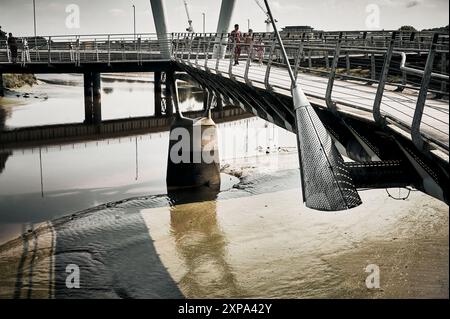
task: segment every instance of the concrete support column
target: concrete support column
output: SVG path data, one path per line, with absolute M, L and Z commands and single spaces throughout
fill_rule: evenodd
M 94 124 L 100 124 L 102 120 L 101 111 L 101 82 L 100 73 L 92 73 L 92 79 L 93 101 L 93 120 Z
M 188 188 L 200 188 L 204 187 L 212 189 L 216 189 L 220 187 L 220 161 L 218 147 L 217 126 L 208 116 L 198 119 L 180 118 L 176 118 L 171 126 L 170 133 L 167 168 L 166 181 L 168 191 L 185 190 Z M 185 132 L 185 134 L 180 134 L 180 132 Z
M 163 59 L 170 59 L 171 57 L 170 43 L 169 42 L 165 12 L 164 2 L 161 0 L 150 0 L 155 26 L 156 31 L 159 42 L 161 55 Z
M 155 72 L 154 75 L 154 91 L 155 97 L 154 95 L 155 104 L 155 108 L 154 115 L 159 118 L 162 114 L 162 97 L 161 78 L 161 72 Z
M 217 35 L 216 42 L 221 41 L 221 34 L 230 32 L 230 24 L 236 0 L 222 0 L 221 8 L 219 18 L 217 29 L 218 37 Z M 219 58 L 217 57 L 223 58 L 225 54 L 227 39 L 226 37 L 222 37 L 222 45 L 214 44 L 213 58 Z
M 4 74 L 0 73 L 0 97 L 3 97 L 4 96 L 4 92 L 3 79 L 3 75 Z
M 92 79 L 92 74 L 90 73 L 84 73 L 84 89 L 85 111 L 85 119 L 84 123 L 87 124 L 92 124 L 93 122 L 93 100 Z

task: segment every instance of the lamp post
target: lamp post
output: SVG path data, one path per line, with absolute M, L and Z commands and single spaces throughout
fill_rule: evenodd
M 205 26 L 206 14 L 204 13 L 202 13 L 203 19 L 203 32 L 205 35 Z
M 132 5 L 133 9 L 133 30 L 134 40 L 136 40 L 136 14 L 135 10 L 136 8 L 134 4 Z
M 35 0 L 33 0 L 33 14 L 34 30 L 35 47 L 36 52 L 37 50 L 37 35 L 36 18 L 36 11 Z

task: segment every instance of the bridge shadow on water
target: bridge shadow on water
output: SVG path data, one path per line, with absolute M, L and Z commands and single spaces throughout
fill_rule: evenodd
M 194 190 L 170 191 L 167 196 L 154 196 L 140 200 L 136 199 L 103 205 L 93 209 L 61 218 L 43 226 L 24 231 L 24 235 L 0 247 L 0 270 L 4 273 L 0 277 L 1 288 L 0 295 L 7 298 L 162 298 L 207 297 L 213 294 L 218 296 L 241 295 L 235 276 L 226 259 L 226 239 L 218 223 L 216 202 L 220 188 L 204 187 Z M 167 211 L 170 215 L 170 238 L 174 241 L 175 250 L 181 261 L 185 266 L 183 275 L 176 282 L 167 269 L 156 248 L 151 234 L 152 230 L 144 214 L 152 214 L 151 210 L 143 214 L 144 208 L 168 207 Z M 80 288 L 69 288 L 67 284 L 73 265 L 79 267 Z

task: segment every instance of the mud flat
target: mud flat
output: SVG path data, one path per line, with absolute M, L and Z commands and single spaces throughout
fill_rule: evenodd
M 448 206 L 420 192 L 412 192 L 407 200 L 396 201 L 388 197 L 385 190 L 362 191 L 363 205 L 352 210 L 340 212 L 321 212 L 309 210 L 301 204 L 298 169 L 294 169 L 296 154 L 279 155 L 276 167 L 268 154 L 267 161 L 246 159 L 236 160 L 225 169 L 236 171 L 241 178 L 240 183 L 220 193 L 181 200 L 170 195 L 142 197 L 108 204 L 43 224 L 0 247 L 0 297 L 75 298 L 180 298 L 239 298 L 448 298 Z M 65 289 L 65 267 L 70 264 L 80 265 L 81 273 L 81 289 Z M 380 270 L 380 289 L 368 289 L 365 282 L 368 275 L 364 269 L 371 264 L 377 264 Z

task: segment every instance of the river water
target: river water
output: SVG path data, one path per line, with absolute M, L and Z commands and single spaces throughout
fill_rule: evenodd
M 260 298 L 338 298 L 429 297 L 448 298 L 448 206 L 419 192 L 412 192 L 406 200 L 398 201 L 388 197 L 385 190 L 361 191 L 363 205 L 347 212 L 325 213 L 309 210 L 302 205 L 295 136 L 259 119 L 252 118 L 218 125 L 222 178 L 220 192 L 206 188 L 195 191 L 168 193 L 165 185 L 168 139 L 167 132 L 96 141 L 0 151 L 0 298 L 47 298 L 182 298 L 231 297 Z M 73 75 L 42 75 L 40 86 L 21 89 L 0 102 L 6 116 L 3 124 L 6 128 L 84 121 L 81 77 Z M 130 79 L 103 77 L 102 113 L 104 120 L 153 114 L 153 86 L 151 76 L 141 75 Z M 193 88 L 182 87 L 179 92 L 183 110 L 202 108 L 202 95 Z M 380 289 L 368 289 L 365 283 L 367 265 L 379 266 L 381 277 Z M 70 289 L 65 281 L 74 264 L 80 271 L 80 288 Z M 24 92 L 31 93 L 27 99 L 22 96 Z

